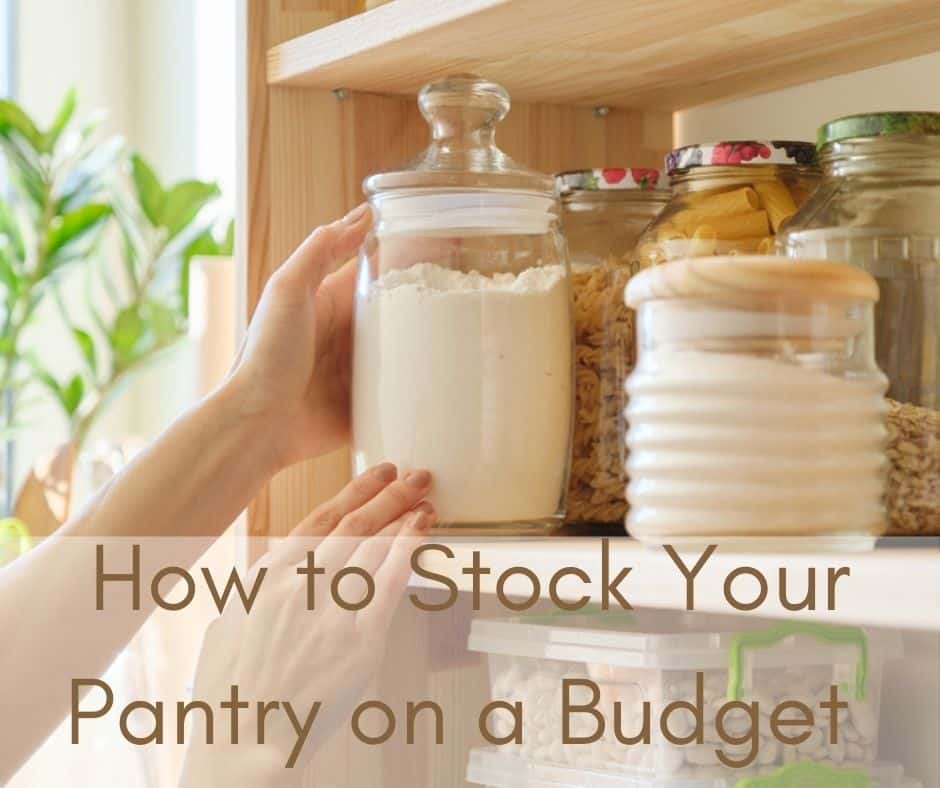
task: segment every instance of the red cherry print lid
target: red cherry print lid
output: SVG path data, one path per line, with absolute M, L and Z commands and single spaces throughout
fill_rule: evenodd
M 567 171 L 555 175 L 556 190 L 562 195 L 577 191 L 632 190 L 665 191 L 669 189 L 669 178 L 659 170 L 651 168 L 601 168 Z
M 756 140 L 731 141 L 683 146 L 672 151 L 666 157 L 666 171 L 671 175 L 677 171 L 693 167 L 773 164 L 817 166 L 816 146 L 812 143 L 803 141 L 777 140 L 766 141 Z

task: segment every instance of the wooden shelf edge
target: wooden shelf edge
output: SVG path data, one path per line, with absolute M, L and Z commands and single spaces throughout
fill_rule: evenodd
M 338 89 L 385 94 L 413 94 L 426 82 L 450 73 L 475 72 L 506 85 L 514 99 L 531 102 L 673 111 L 802 84 L 940 50 L 940 4 L 933 0 L 857 0 L 851 3 L 832 3 L 819 0 L 771 0 L 758 6 L 745 0 L 673 0 L 669 3 L 647 4 L 615 0 L 396 0 L 391 3 L 283 42 L 267 51 L 267 78 L 270 85 Z
M 382 46 L 415 38 L 429 31 L 508 3 L 513 0 L 398 0 L 350 17 L 334 24 L 289 40 L 268 50 L 267 77 L 269 84 L 287 86 L 310 85 L 312 72 L 335 70 L 355 61 L 358 56 Z M 318 77 L 315 84 L 322 87 L 323 80 L 327 77 Z M 348 85 L 336 83 L 331 88 L 342 88 Z

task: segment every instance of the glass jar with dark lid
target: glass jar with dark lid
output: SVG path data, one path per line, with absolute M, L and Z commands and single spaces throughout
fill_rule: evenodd
M 680 258 L 773 252 L 776 235 L 814 189 L 819 177 L 815 147 L 809 142 L 782 140 L 740 140 L 682 146 L 667 155 L 666 164 L 672 187 L 672 198 L 665 209 L 642 237 L 637 248 L 637 260 L 642 267 Z

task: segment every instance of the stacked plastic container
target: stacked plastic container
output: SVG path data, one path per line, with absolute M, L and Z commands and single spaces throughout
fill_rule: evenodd
M 763 776 L 748 776 L 705 778 L 661 778 L 613 773 L 608 771 L 588 770 L 531 761 L 490 749 L 478 749 L 471 752 L 466 776 L 469 782 L 493 788 L 792 788 L 796 785 L 800 788 L 923 788 L 923 783 L 903 775 L 903 768 L 900 764 L 877 763 L 853 773 L 812 763 L 786 766 Z
M 902 653 L 898 633 L 794 622 L 734 621 L 709 617 L 659 613 L 653 618 L 631 613 L 588 613 L 476 620 L 471 631 L 469 649 L 488 654 L 492 699 L 523 703 L 523 743 L 501 745 L 491 755 L 523 761 L 618 777 L 621 782 L 571 782 L 560 773 L 541 782 L 481 782 L 493 785 L 556 785 L 743 786 L 742 777 L 770 777 L 785 767 L 806 769 L 815 764 L 814 773 L 874 774 L 877 753 L 878 719 L 883 664 Z M 605 734 L 594 743 L 562 744 L 562 680 L 589 679 L 600 689 L 597 709 L 607 722 Z M 750 744 L 725 744 L 714 725 L 717 711 L 728 700 L 756 701 L 760 704 L 759 745 L 756 759 L 745 768 L 732 770 L 718 762 L 716 748 L 738 760 L 748 752 Z M 660 713 L 673 701 L 697 702 L 697 673 L 703 675 L 703 743 L 670 744 L 661 733 Z M 769 714 L 779 703 L 796 700 L 812 708 L 816 721 L 808 739 L 796 746 L 785 746 L 769 733 Z M 650 703 L 650 744 L 624 745 L 614 737 L 615 703 L 620 705 L 620 730 L 627 736 L 641 731 L 643 701 Z M 849 707 L 839 711 L 838 744 L 829 744 L 829 712 L 820 707 L 834 683 Z M 669 714 L 670 731 L 677 737 L 693 733 L 693 712 L 681 708 Z M 582 712 L 569 715 L 571 736 L 588 737 L 598 728 L 594 717 Z M 739 708 L 724 715 L 725 732 L 741 735 L 750 725 L 747 713 Z M 513 729 L 508 709 L 504 718 L 493 715 L 491 732 L 504 737 Z M 589 686 L 571 686 L 571 704 L 591 703 Z M 490 755 L 477 755 L 478 778 L 494 767 Z M 887 772 L 882 785 L 897 785 Z M 510 771 L 524 768 L 501 761 Z

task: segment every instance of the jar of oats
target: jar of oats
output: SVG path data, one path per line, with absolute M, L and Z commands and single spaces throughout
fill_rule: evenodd
M 889 378 L 887 422 L 889 467 L 887 499 L 891 535 L 940 535 L 940 112 L 888 112 L 849 116 L 832 121 L 819 128 L 818 141 L 823 177 L 820 187 L 788 224 L 778 241 L 788 257 L 846 259 L 871 274 L 879 284 L 880 298 L 875 310 L 875 346 L 877 361 Z
M 622 523 L 626 512 L 623 461 L 623 382 L 633 365 L 634 350 L 633 312 L 623 304 L 622 290 L 635 269 L 630 260 L 637 239 L 670 198 L 666 177 L 654 169 L 611 168 L 565 172 L 555 177 L 562 204 L 562 226 L 568 242 L 575 320 L 576 348 L 576 399 L 572 466 L 567 502 L 567 522 L 572 524 L 595 523 Z

